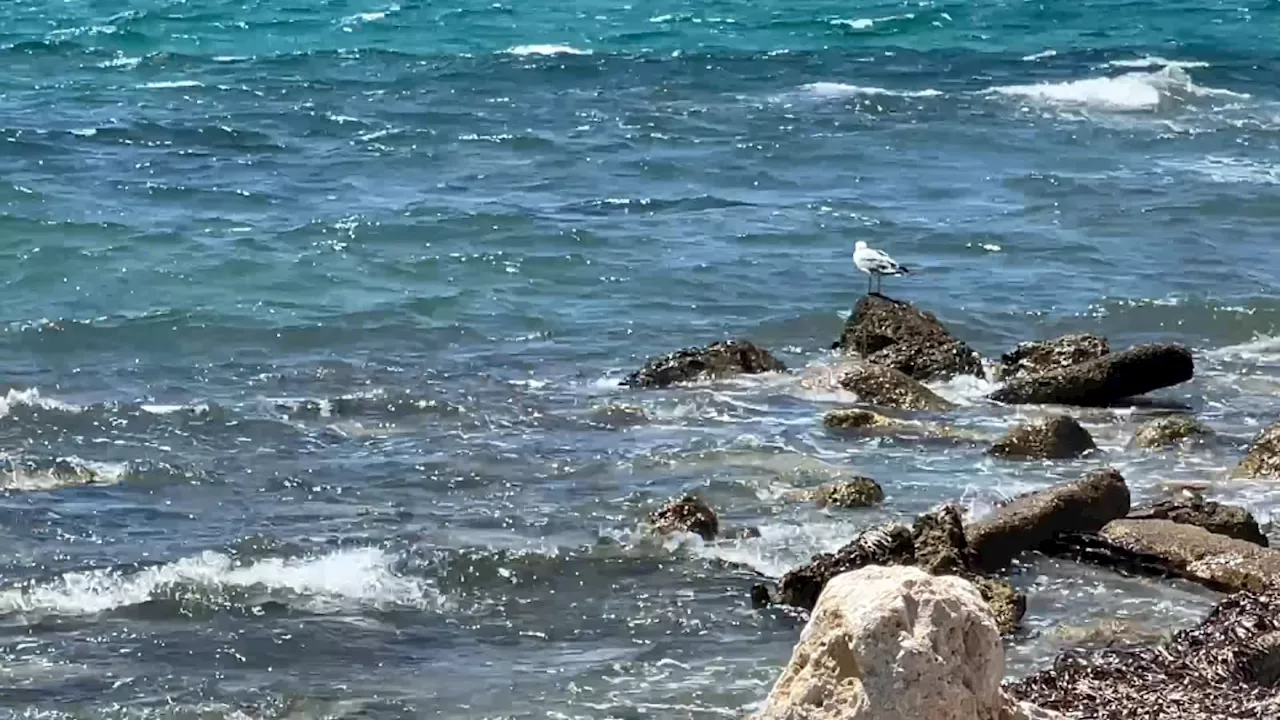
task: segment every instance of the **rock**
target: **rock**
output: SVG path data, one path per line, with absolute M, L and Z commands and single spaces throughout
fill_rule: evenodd
M 1004 669 L 1004 652 L 998 629 L 985 602 L 974 586 L 956 577 L 930 575 L 917 568 L 872 566 L 838 576 L 825 588 L 788 664 L 763 704 L 757 720 L 1002 720 L 1029 717 L 1040 709 L 1020 706 L 1002 692 L 1000 684 Z
M 863 477 L 854 478 L 826 484 L 818 488 L 813 494 L 814 502 L 821 508 L 829 506 L 847 509 L 869 507 L 884 501 L 884 491 L 874 479 Z
M 1001 635 L 1012 634 L 1017 628 L 1026 611 L 1028 598 L 1006 581 L 986 576 L 967 574 L 963 576 L 977 588 L 993 615 Z
M 1014 697 L 1079 718 L 1105 718 L 1109 720 L 1246 720 L 1280 718 L 1280 593 L 1237 593 L 1224 598 L 1199 626 L 1178 632 L 1166 643 L 1153 647 L 1123 648 L 1065 652 L 1048 668 L 1004 687 Z
M 1091 436 L 1075 419 L 1068 416 L 1060 415 L 1017 427 L 1012 430 L 999 440 L 988 450 L 988 454 L 999 457 L 1023 459 L 1064 459 L 1078 457 L 1097 447 Z
M 670 502 L 649 516 L 650 521 L 661 533 L 688 532 L 697 534 L 705 540 L 715 539 L 719 528 L 718 518 L 710 507 L 697 497 L 692 495 L 685 495 Z
M 952 505 L 946 505 L 936 511 L 917 516 L 912 529 L 916 565 L 932 574 L 961 573 L 967 572 L 971 564 L 968 545 L 959 509 Z
M 1253 441 L 1246 456 L 1233 473 L 1236 477 L 1253 478 L 1280 478 L 1280 421 L 1260 432 Z
M 840 386 L 856 394 L 861 402 L 888 407 L 910 410 L 944 410 L 950 408 L 951 404 L 917 381 L 895 369 L 871 363 L 861 363 L 845 373 L 840 379 Z
M 661 388 L 677 383 L 703 379 L 715 379 L 740 374 L 754 374 L 785 371 L 785 366 L 766 350 L 746 341 L 736 340 L 716 342 L 701 348 L 687 348 L 662 356 L 650 359 L 643 368 L 627 376 L 621 384 L 637 388 Z
M 979 355 L 947 330 L 933 314 L 920 310 L 910 303 L 898 301 L 879 295 L 867 295 L 860 300 L 846 323 L 840 339 L 833 346 L 852 354 L 859 354 L 874 363 L 891 367 L 917 380 L 928 380 L 966 374 L 983 377 L 984 373 Z
M 1081 406 L 1108 406 L 1129 398 L 1190 380 L 1194 372 L 1194 362 L 1191 352 L 1183 346 L 1167 344 L 1148 344 L 1134 347 L 1124 351 L 1108 354 L 1093 360 L 1033 376 L 1013 379 L 989 395 L 991 399 L 1008 404 L 1055 404 Z
M 1245 590 L 1261 591 L 1270 587 L 1280 587 L 1280 552 L 1246 541 L 1210 532 L 1197 526 L 1159 519 L 1123 519 L 1108 523 L 1095 534 L 1063 535 L 1045 547 L 1046 552 L 1104 566 L 1146 575 L 1182 577 L 1215 590 L 1230 592 Z
M 823 416 L 823 423 L 825 427 L 835 429 L 886 428 L 900 423 L 870 410 L 855 408 L 841 408 L 830 411 Z
M 1148 448 L 1156 448 L 1171 445 L 1183 440 L 1206 436 L 1210 434 L 1209 430 L 1190 415 L 1176 414 L 1153 419 L 1143 424 L 1136 432 L 1135 441 L 1139 447 Z
M 873 528 L 861 533 L 852 541 L 833 553 L 823 553 L 813 556 L 810 562 L 789 571 L 781 579 L 775 591 L 758 584 L 752 591 L 753 602 L 758 606 L 765 604 L 781 604 L 808 610 L 814 607 L 823 588 L 829 580 L 839 574 L 871 565 L 904 565 L 914 562 L 914 549 L 911 531 L 904 526 L 895 524 Z
M 1069 334 L 1052 340 L 1022 343 L 1013 350 L 1004 354 L 994 372 L 996 381 L 1007 381 L 1015 378 L 1036 375 L 1065 368 L 1102 357 L 1110 352 L 1109 342 L 1104 337 L 1087 334 Z
M 1130 511 L 1130 494 L 1123 478 L 1113 468 L 1091 471 L 1077 481 L 1022 495 L 997 508 L 990 517 L 970 524 L 966 529 L 966 536 L 976 567 L 989 572 L 1005 567 L 1015 557 L 1025 551 L 1033 550 L 1062 533 L 1086 533 L 1096 531 L 1112 520 L 1123 517 Z
M 1268 539 L 1262 532 L 1255 518 L 1246 509 L 1207 500 L 1200 494 L 1195 493 L 1186 497 L 1164 500 L 1134 510 L 1128 515 L 1128 519 L 1165 519 L 1179 523 L 1197 526 L 1212 532 L 1263 546 L 1268 546 Z

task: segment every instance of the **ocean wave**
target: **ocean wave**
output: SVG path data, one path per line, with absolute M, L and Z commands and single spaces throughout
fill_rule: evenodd
M 1202 97 L 1248 98 L 1248 95 L 1222 89 L 1208 88 L 1195 84 L 1185 70 L 1179 67 L 1170 66 L 1154 72 L 1134 72 L 1114 77 L 1100 77 L 1060 82 L 1047 82 L 1031 84 L 990 87 L 987 93 L 1012 97 L 1059 106 L 1122 112 L 1151 112 L 1170 105 L 1179 104 Z
M 544 56 L 567 55 L 590 55 L 593 51 L 580 49 L 567 45 L 545 44 L 528 44 L 514 46 L 507 49 L 504 53 L 520 56 Z
M 90 461 L 73 456 L 53 459 L 0 459 L 0 491 L 38 492 L 55 490 L 69 487 L 114 485 L 124 480 L 129 471 L 128 464 Z
M 175 80 L 171 81 L 157 81 L 145 83 L 136 86 L 141 89 L 170 89 L 193 88 L 204 87 L 204 83 L 194 80 Z
M 381 549 L 365 547 L 295 558 L 265 558 L 245 563 L 213 551 L 131 572 L 113 569 L 68 572 L 51 581 L 38 581 L 0 591 L 0 614 L 80 616 L 97 614 L 157 601 L 180 601 L 215 609 L 273 601 L 319 613 L 337 612 L 354 607 L 433 609 L 441 607 L 441 596 L 422 580 L 397 574 L 394 557 Z
M 9 415 L 19 408 L 40 409 L 66 413 L 79 413 L 84 409 L 76 405 L 53 399 L 43 397 L 37 387 L 22 390 L 10 389 L 0 400 L 0 417 L 4 417 Z
M 1138 69 L 1173 67 L 1185 69 L 1204 68 L 1210 67 L 1210 63 L 1199 61 L 1184 61 L 1167 59 L 1159 56 L 1145 56 L 1137 58 L 1112 60 L 1105 64 L 1110 67 Z
M 1274 164 L 1242 158 L 1215 156 L 1210 155 L 1198 161 L 1186 162 L 1163 162 L 1162 165 L 1192 172 L 1202 176 L 1215 183 L 1234 184 L 1280 185 L 1280 166 Z
M 1022 61 L 1031 62 L 1054 57 L 1058 55 L 1058 51 L 1051 49 L 1047 49 L 1043 51 L 1026 55 L 1021 58 Z
M 934 89 L 912 90 L 900 90 L 871 86 L 863 86 L 834 82 L 815 82 L 802 85 L 800 91 L 821 98 L 830 98 L 860 96 L 888 96 L 910 98 L 935 97 L 942 96 L 942 92 Z
M 895 15 L 873 18 L 835 19 L 829 21 L 830 25 L 846 28 L 853 30 L 868 30 L 880 25 L 900 20 L 912 20 L 916 18 L 915 13 L 907 13 L 899 15 Z

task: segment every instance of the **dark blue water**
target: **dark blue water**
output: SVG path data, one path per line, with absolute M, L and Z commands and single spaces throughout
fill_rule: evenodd
M 765 694 L 796 639 L 798 620 L 749 608 L 748 586 L 874 523 L 956 500 L 975 508 L 1105 462 L 1120 468 L 1141 500 L 1191 480 L 1269 520 L 1280 506 L 1280 485 L 1224 479 L 1251 434 L 1276 418 L 1280 373 L 1280 145 L 1276 3 L 1051 2 L 524 4 L 485 3 L 15 0 L 0 4 L 0 346 L 3 557 L 0 570 L 0 714 L 44 718 L 541 718 L 738 717 Z M 1081 416 L 1106 452 L 1090 462 L 1016 465 L 984 458 L 983 444 L 1037 409 L 1000 409 L 981 401 L 986 383 L 954 381 L 938 388 L 963 406 L 941 419 L 956 441 L 858 440 L 824 433 L 821 412 L 852 400 L 832 386 L 828 347 L 865 282 L 850 261 L 859 238 L 919 270 L 885 289 L 931 310 L 990 359 L 1020 341 L 1080 330 L 1106 334 L 1116 347 L 1155 339 L 1195 348 L 1198 379 L 1163 396 L 1190 404 L 1222 441 L 1194 451 L 1141 452 L 1128 444 L 1142 413 L 1102 410 Z M 1191 623 L 1214 599 L 1208 592 L 1035 561 L 1013 579 L 1031 595 L 1026 632 L 1009 643 L 1011 673 L 1040 664 L 1081 631 L 1116 619 L 1155 632 Z M 658 392 L 620 390 L 617 379 L 649 355 L 729 336 L 749 338 L 777 351 L 794 372 Z M 696 490 L 733 526 L 758 525 L 762 538 L 713 542 L 647 537 L 640 522 L 664 497 Z M 879 478 L 889 497 L 877 511 L 821 511 L 793 499 L 793 491 L 853 473 Z

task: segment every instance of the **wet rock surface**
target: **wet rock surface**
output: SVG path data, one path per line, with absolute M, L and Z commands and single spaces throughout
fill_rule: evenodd
M 1140 447 L 1151 449 L 1173 445 L 1182 441 L 1205 437 L 1211 434 L 1211 431 L 1192 416 L 1183 414 L 1176 414 L 1153 419 L 1143 424 L 1135 433 L 1135 443 Z
M 822 419 L 825 427 L 833 429 L 850 429 L 889 428 L 900 424 L 899 422 L 870 410 L 855 408 L 841 408 L 827 412 Z
M 893 524 L 870 529 L 861 533 L 852 541 L 833 553 L 822 553 L 814 556 L 809 562 L 786 573 L 775 588 L 760 583 L 752 589 L 753 603 L 757 606 L 777 604 L 809 610 L 813 608 L 823 588 L 830 579 L 842 573 L 872 565 L 896 565 L 909 564 L 914 561 L 914 548 L 911 530 L 902 525 Z
M 895 300 L 879 295 L 865 295 L 857 304 L 835 346 L 848 353 L 860 355 L 874 363 L 892 368 L 918 380 L 942 379 L 961 374 L 983 377 L 981 358 L 973 349 L 950 333 L 934 315 L 909 303 Z
M 1082 533 L 1096 531 L 1111 521 L 1126 516 L 1130 509 L 1130 493 L 1122 476 L 1115 469 L 1106 468 L 1088 473 L 1078 481 L 1022 495 L 999 507 L 990 516 L 966 526 L 966 535 L 976 568 L 989 572 L 1003 568 L 1022 552 L 1033 550 L 1062 533 Z
M 860 401 L 873 405 L 908 410 L 929 410 L 938 411 L 947 409 L 953 406 L 924 385 L 896 369 L 867 362 L 858 364 L 843 374 L 839 381 L 841 387 L 857 395 Z
M 697 496 L 686 494 L 669 502 L 649 516 L 650 523 L 661 533 L 687 532 L 699 535 L 705 540 L 715 539 L 719 530 L 719 521 L 713 510 Z
M 1128 515 L 1128 519 L 1164 519 L 1179 523 L 1197 526 L 1212 532 L 1263 546 L 1268 546 L 1268 540 L 1254 517 L 1246 509 L 1209 500 L 1197 492 L 1182 497 L 1164 500 L 1135 509 Z
M 1174 634 L 1170 641 L 1154 647 L 1071 651 L 1061 654 L 1050 668 L 1004 686 L 1013 697 L 1061 712 L 1071 719 L 1146 720 L 1266 720 L 1280 717 L 1280 592 L 1240 593 L 1225 597 L 1200 625 Z
M 1070 334 L 1050 340 L 1021 343 L 1013 350 L 1004 354 L 994 370 L 995 380 L 1006 381 L 1016 378 L 1036 375 L 1065 368 L 1102 357 L 1110 352 L 1109 342 L 1104 337 L 1088 334 Z
M 813 500 L 819 508 L 831 507 L 847 509 L 869 507 L 883 502 L 885 496 L 882 488 L 874 479 L 863 477 L 855 477 L 851 479 L 825 484 L 812 493 Z
M 1077 457 L 1097 448 L 1093 438 L 1076 420 L 1068 416 L 1062 415 L 1041 420 L 1014 428 L 987 451 L 992 456 L 1014 459 L 1064 459 Z
M 741 374 L 754 374 L 785 371 L 786 367 L 767 350 L 746 341 L 734 340 L 716 342 L 704 347 L 682 349 L 663 356 L 652 358 L 640 369 L 627 376 L 621 384 L 635 388 L 663 388 L 674 384 L 698 380 L 723 378 Z
M 1233 474 L 1238 477 L 1253 478 L 1269 478 L 1280 479 L 1280 421 L 1260 432 L 1254 439 L 1246 456 L 1238 466 Z
M 1189 381 L 1194 373 L 1194 362 L 1191 352 L 1179 344 L 1149 344 L 1107 354 L 1093 360 L 1037 375 L 1015 378 L 989 395 L 992 400 L 1008 404 L 1054 404 L 1080 406 L 1111 406 L 1149 392 Z

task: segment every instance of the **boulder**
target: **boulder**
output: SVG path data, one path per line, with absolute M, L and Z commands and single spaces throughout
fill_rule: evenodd
M 883 428 L 892 427 L 899 424 L 897 421 L 870 410 L 855 408 L 839 408 L 826 413 L 823 418 L 823 423 L 825 427 L 833 429 L 852 429 Z
M 1003 694 L 1000 685 L 1004 670 L 1004 652 L 998 629 L 985 602 L 974 587 L 960 578 L 930 575 L 917 568 L 872 566 L 835 577 L 823 592 L 789 662 L 756 716 L 759 720 L 997 720 L 1052 716 Z
M 1060 415 L 1016 427 L 999 440 L 988 450 L 988 454 L 993 456 L 1018 459 L 1064 459 L 1077 457 L 1097 448 L 1091 436 L 1075 419 L 1068 416 Z
M 875 405 L 908 410 L 931 410 L 938 411 L 950 408 L 951 404 L 917 381 L 896 369 L 872 363 L 860 363 L 844 374 L 839 381 L 841 387 L 857 395 L 860 401 Z
M 1210 532 L 1198 526 L 1159 519 L 1123 519 L 1108 523 L 1095 534 L 1087 533 L 1061 536 L 1045 546 L 1045 552 L 1139 574 L 1180 577 L 1219 591 L 1230 592 L 1245 590 L 1259 591 L 1280 585 L 1280 552 L 1254 543 Z
M 1006 381 L 1016 378 L 1035 375 L 1057 370 L 1102 357 L 1110 352 L 1109 342 L 1104 337 L 1088 334 L 1068 334 L 1052 340 L 1021 343 L 1013 350 L 1001 356 L 1000 364 L 994 369 L 995 380 Z
M 1222 504 L 1214 501 L 1207 500 L 1200 493 L 1193 493 L 1186 496 L 1157 502 L 1134 510 L 1128 515 L 1128 519 L 1164 519 L 1179 523 L 1197 526 L 1212 532 L 1263 546 L 1268 546 L 1268 539 L 1262 532 L 1255 518 L 1244 508 Z
M 875 505 L 883 501 L 885 496 L 882 488 L 875 480 L 865 477 L 855 477 L 851 479 L 824 484 L 813 493 L 814 502 L 821 508 L 829 506 L 846 509 L 868 507 Z
M 1157 646 L 1068 651 L 1060 655 L 1051 667 L 1006 685 L 1005 690 L 1014 697 L 1078 718 L 1105 718 L 1109 720 L 1247 720 L 1280 719 L 1280 593 L 1245 593 L 1226 596 L 1200 625 L 1175 633 L 1169 641 Z
M 940 379 L 962 374 L 984 377 L 980 356 L 967 345 L 953 336 L 933 315 L 908 303 L 877 295 L 867 295 L 860 300 L 846 323 L 840 339 L 833 345 L 847 353 L 860 355 L 874 363 L 891 367 L 917 380 Z
M 914 548 L 911 530 L 901 525 L 893 524 L 873 528 L 861 533 L 852 541 L 833 553 L 823 553 L 813 556 L 809 562 L 789 571 L 781 578 L 776 589 L 760 583 L 752 589 L 753 604 L 758 607 L 773 604 L 778 604 L 809 610 L 813 609 L 824 586 L 836 575 L 870 565 L 902 565 L 914 562 Z
M 1135 435 L 1135 443 L 1140 447 L 1151 449 L 1168 446 L 1185 440 L 1203 437 L 1209 435 L 1210 431 L 1192 416 L 1183 414 L 1173 414 L 1149 420 L 1138 429 Z
M 1027 609 L 1027 597 L 1006 581 L 997 578 L 972 574 L 964 574 L 963 577 L 975 586 L 987 604 L 1002 635 L 1009 635 L 1016 631 Z
M 1251 478 L 1280 478 L 1280 421 L 1261 431 L 1254 439 L 1246 456 L 1238 466 L 1233 474 L 1238 477 Z
M 969 570 L 972 564 L 959 508 L 948 504 L 936 511 L 918 516 L 913 526 L 916 566 L 932 574 L 954 574 L 963 577 L 974 584 L 988 604 L 1002 634 L 1009 634 L 1015 631 L 1026 610 L 1027 597 L 1004 580 L 976 575 Z
M 685 348 L 663 356 L 652 358 L 641 369 L 629 374 L 621 384 L 636 388 L 662 388 L 673 384 L 703 379 L 715 379 L 741 374 L 756 374 L 768 372 L 780 372 L 786 369 L 770 352 L 747 341 L 735 340 L 716 342 L 701 348 Z
M 1039 547 L 1061 533 L 1086 533 L 1096 531 L 1112 520 L 1123 517 L 1130 511 L 1130 493 L 1123 478 L 1115 469 L 1105 468 L 1089 472 L 1077 481 L 1022 495 L 999 507 L 988 517 L 968 525 L 966 535 L 976 568 L 990 572 L 1005 567 L 1019 554 Z
M 705 540 L 712 540 L 717 536 L 719 528 L 718 518 L 711 508 L 698 497 L 691 495 L 685 495 L 671 501 L 648 517 L 650 522 L 660 533 L 689 532 L 699 535 Z
M 1132 397 L 1190 380 L 1194 372 L 1194 362 L 1191 352 L 1183 346 L 1168 344 L 1148 344 L 1134 347 L 1124 351 L 1107 354 L 1093 360 L 1037 375 L 1013 379 L 989 395 L 992 400 L 1008 404 L 1055 404 L 1079 406 L 1110 406 Z

